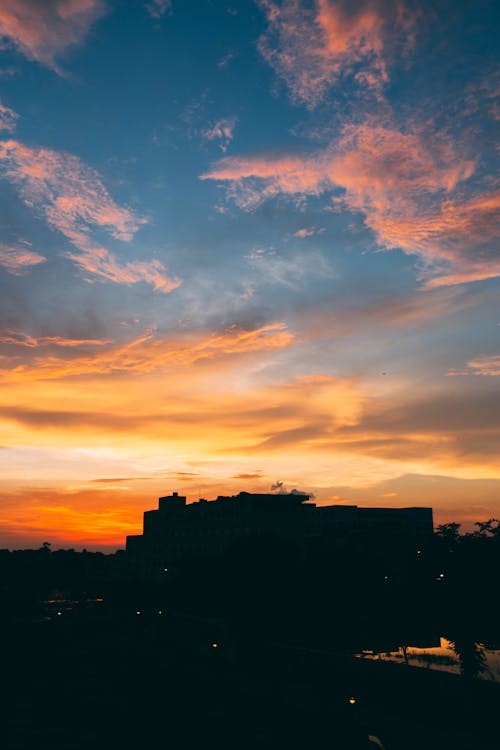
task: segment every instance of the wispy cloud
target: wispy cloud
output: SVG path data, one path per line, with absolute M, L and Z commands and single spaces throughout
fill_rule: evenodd
M 208 361 L 255 352 L 284 348 L 292 343 L 294 336 L 283 323 L 279 322 L 248 330 L 233 326 L 225 330 L 207 335 L 192 336 L 185 339 L 174 339 L 157 336 L 155 331 L 147 331 L 138 337 L 124 344 L 102 345 L 102 351 L 70 358 L 51 356 L 37 355 L 26 364 L 0 371 L 7 380 L 56 379 L 78 375 L 105 374 L 116 372 L 143 373 L 189 366 L 204 360 Z
M 487 188 L 468 195 L 459 189 L 476 171 L 475 161 L 460 153 L 449 137 L 416 129 L 406 132 L 367 123 L 359 125 L 346 125 L 340 138 L 325 149 L 306 155 L 224 157 L 200 178 L 229 183 L 228 196 L 245 210 L 252 210 L 266 200 L 284 193 L 292 197 L 330 195 L 334 209 L 344 208 L 364 215 L 366 225 L 373 231 L 380 246 L 390 249 L 398 248 L 420 257 L 423 264 L 423 277 L 429 287 L 469 282 L 500 275 L 500 265 L 493 240 L 498 230 L 498 209 L 500 205 L 500 193 Z
M 446 373 L 450 376 L 457 376 L 478 375 L 492 377 L 500 377 L 500 355 L 483 355 L 475 358 L 467 362 L 465 370 L 451 370 Z
M 180 286 L 181 280 L 176 277 L 168 277 L 166 267 L 162 262 L 156 259 L 149 261 L 133 261 L 123 262 L 119 261 L 114 253 L 100 246 L 96 246 L 86 240 L 80 244 L 80 253 L 68 253 L 67 257 L 74 261 L 82 270 L 90 274 L 107 280 L 116 283 L 128 285 L 143 282 L 150 284 L 155 290 L 164 293 L 169 293 Z
M 364 396 L 356 384 L 348 380 L 323 376 L 312 376 L 285 380 L 279 385 L 263 385 L 259 387 L 207 388 L 194 394 L 191 389 L 186 390 L 175 377 L 164 378 L 163 382 L 170 396 L 153 404 L 143 398 L 143 379 L 129 379 L 126 388 L 113 387 L 117 398 L 104 412 L 99 408 L 100 402 L 69 398 L 63 407 L 55 389 L 68 391 L 63 383 L 45 384 L 50 394 L 42 408 L 38 402 L 8 404 L 8 392 L 2 403 L 1 418 L 4 424 L 14 423 L 29 431 L 47 430 L 73 436 L 77 443 L 83 434 L 99 432 L 113 436 L 134 434 L 134 442 L 145 436 L 155 439 L 160 437 L 164 445 L 174 437 L 176 442 L 205 443 L 213 453 L 224 450 L 225 455 L 244 452 L 265 454 L 288 446 L 299 450 L 309 448 L 330 450 L 337 430 L 355 426 L 362 417 Z
M 0 36 L 26 57 L 49 67 L 61 73 L 57 60 L 69 47 L 81 44 L 87 35 L 92 24 L 107 11 L 105 0 L 3 0 L 0 6 Z
M 400 224 L 399 232 L 404 231 L 415 235 L 415 243 L 426 249 L 430 257 L 437 256 L 443 260 L 441 271 L 437 274 L 433 273 L 427 274 L 426 284 L 429 288 L 448 285 L 468 283 L 500 276 L 500 260 L 498 256 L 497 245 L 500 229 L 500 190 L 487 190 L 470 198 L 459 197 L 458 199 L 445 201 L 434 211 L 429 211 L 413 220 L 407 228 Z
M 204 139 L 211 141 L 217 141 L 221 150 L 225 152 L 232 140 L 237 121 L 236 117 L 230 118 L 223 118 L 217 121 L 210 127 L 205 130 L 203 130 L 201 134 Z
M 59 336 L 41 336 L 35 337 L 25 333 L 9 329 L 0 334 L 0 343 L 27 348 L 58 347 L 69 348 L 74 348 L 90 346 L 103 346 L 111 343 L 111 339 L 72 339 Z
M 324 228 L 308 227 L 304 227 L 297 230 L 294 234 L 295 237 L 302 239 L 321 234 L 326 230 Z
M 364 124 L 359 126 L 345 125 L 341 138 L 325 149 L 306 155 L 226 157 L 218 161 L 201 179 L 212 179 L 235 183 L 231 196 L 242 208 L 251 209 L 260 203 L 281 193 L 318 196 L 324 193 L 333 193 L 337 187 L 345 190 L 345 198 L 339 192 L 340 199 L 356 210 L 385 213 L 390 209 L 394 200 L 415 199 L 428 193 L 453 190 L 459 182 L 469 178 L 474 170 L 474 161 L 460 157 L 449 142 L 429 139 L 418 133 L 403 133 L 395 129 Z
M 11 247 L 0 245 L 0 266 L 10 273 L 16 275 L 23 275 L 29 268 L 45 262 L 46 258 L 38 253 L 30 250 L 24 247 Z
M 291 288 L 298 288 L 305 279 L 311 278 L 321 278 L 333 276 L 333 272 L 325 257 L 319 252 L 309 253 L 305 255 L 298 253 L 282 255 L 272 248 L 256 248 L 246 256 L 246 260 L 259 275 L 259 277 L 268 283 L 281 285 Z
M 110 196 L 97 172 L 83 163 L 73 155 L 44 148 L 33 148 L 14 140 L 0 141 L 0 172 L 18 188 L 21 197 L 26 204 L 45 216 L 49 225 L 63 234 L 78 251 L 66 253 L 85 272 L 116 283 L 129 284 L 145 281 L 159 291 L 168 292 L 179 286 L 180 280 L 167 276 L 165 266 L 158 260 L 121 262 L 113 252 L 103 247 L 91 234 L 97 230 L 106 232 L 115 240 L 129 242 L 145 220 L 126 208 L 120 207 Z
M 137 217 L 128 209 L 119 207 L 112 199 L 103 184 L 97 172 L 84 164 L 76 157 L 70 154 L 45 148 L 30 147 L 14 140 L 0 141 L 0 162 L 4 176 L 17 185 L 24 200 L 43 210 L 51 225 L 70 238 L 79 238 L 88 232 L 90 227 L 95 226 L 110 233 L 113 238 L 129 242 L 144 220 Z
M 500 355 L 491 355 L 489 356 L 482 356 L 470 361 L 467 366 L 472 370 L 474 374 L 495 377 L 500 376 Z
M 230 51 L 220 59 L 217 63 L 217 67 L 220 69 L 224 69 L 238 56 L 238 52 Z
M 0 101 L 0 130 L 3 130 L 11 132 L 15 130 L 17 124 L 17 120 L 19 115 L 10 108 L 4 105 Z
M 316 106 L 328 90 L 342 77 L 349 76 L 358 84 L 378 92 L 389 78 L 387 60 L 397 45 L 405 47 L 412 44 L 414 16 L 401 2 L 369 0 L 353 3 L 346 0 L 315 0 L 311 3 L 303 0 L 258 0 L 266 15 L 268 27 L 259 42 L 259 51 L 289 87 L 293 99 L 310 107 Z
M 438 392 L 414 400 L 410 398 L 398 404 L 386 402 L 373 403 L 356 424 L 340 429 L 334 437 L 335 450 L 351 452 L 358 451 L 366 455 L 379 456 L 385 460 L 417 459 L 428 460 L 429 454 L 433 452 L 435 465 L 452 466 L 462 462 L 464 466 L 476 462 L 486 464 L 491 463 L 499 453 L 500 441 L 499 418 L 500 414 L 498 392 L 467 393 L 457 389 L 448 388 L 445 392 Z
M 234 480 L 235 479 L 250 480 L 261 479 L 262 477 L 262 473 L 260 472 L 247 472 L 249 473 L 243 472 L 245 473 L 240 473 L 233 475 Z
M 155 19 L 158 19 L 171 10 L 172 6 L 172 0 L 151 0 L 145 4 L 145 7 L 150 16 Z
M 420 289 L 411 295 L 400 290 L 392 295 L 369 301 L 358 303 L 354 300 L 348 306 L 332 310 L 330 301 L 314 305 L 308 310 L 303 311 L 300 322 L 301 335 L 310 340 L 317 340 L 364 335 L 370 338 L 376 332 L 381 330 L 426 328 L 432 321 L 438 320 L 442 323 L 445 319 L 479 305 L 485 299 L 481 293 L 473 293 L 456 285 L 434 289 Z

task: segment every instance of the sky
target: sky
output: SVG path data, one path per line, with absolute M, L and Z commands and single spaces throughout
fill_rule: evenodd
M 432 505 L 436 523 L 456 521 L 466 525 L 500 515 L 500 253 L 498 247 L 495 127 L 498 122 L 497 2 L 480 0 L 3 0 L 0 6 L 0 547 L 34 547 L 48 540 L 55 546 L 108 550 L 123 547 L 126 535 L 141 532 L 143 511 L 156 506 L 156 498 L 176 490 L 191 500 L 242 491 L 300 490 L 317 502 L 395 507 Z

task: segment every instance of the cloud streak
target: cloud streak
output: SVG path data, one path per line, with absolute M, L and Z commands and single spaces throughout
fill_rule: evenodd
M 295 232 L 293 236 L 302 239 L 321 234 L 326 230 L 324 228 L 308 227 L 304 227 L 299 229 Z
M 120 385 L 119 381 L 95 383 L 92 400 L 71 397 L 71 384 L 44 384 L 44 407 L 40 408 L 39 400 L 9 404 L 9 388 L 5 389 L 2 407 L 3 431 L 13 442 L 31 444 L 34 434 L 44 430 L 52 435 L 51 444 L 60 440 L 65 449 L 72 445 L 89 445 L 89 437 L 98 433 L 108 435 L 110 445 L 124 446 L 128 440 L 134 447 L 160 442 L 163 450 L 167 444 L 185 454 L 195 449 L 205 455 L 259 457 L 259 461 L 285 455 L 303 465 L 305 455 L 318 465 L 328 457 L 365 465 L 365 474 L 370 477 L 370 461 L 381 462 L 378 466 L 388 477 L 392 474 L 387 462 L 396 466 L 396 471 L 409 470 L 430 473 L 443 467 L 462 476 L 477 476 L 486 469 L 497 477 L 500 444 L 498 391 L 476 392 L 459 387 L 436 389 L 426 397 L 416 398 L 411 387 L 385 391 L 351 378 L 338 378 L 319 374 L 283 380 L 280 384 L 249 384 L 240 378 L 244 370 L 234 358 L 225 362 L 227 345 L 224 351 L 183 355 L 183 366 L 210 359 L 214 378 L 209 382 L 206 368 L 197 369 L 187 386 L 184 373 L 174 373 L 162 361 L 163 372 L 171 371 L 152 387 L 160 387 L 162 396 L 149 406 L 144 400 L 144 372 L 151 371 L 139 363 L 130 372 L 140 377 L 129 378 Z M 238 387 L 220 388 L 220 376 L 231 371 Z M 24 374 L 42 380 L 45 374 L 33 372 Z M 65 406 L 61 408 L 60 392 L 66 393 Z M 249 351 L 237 344 L 240 357 Z M 193 389 L 201 379 L 204 387 Z
M 0 266 L 13 275 L 21 276 L 31 268 L 45 262 L 46 258 L 40 254 L 23 247 L 11 247 L 0 245 Z
M 447 374 L 450 376 L 457 376 L 478 375 L 492 377 L 500 377 L 500 355 L 486 355 L 482 356 L 479 356 L 467 362 L 466 369 L 460 371 L 454 370 L 450 370 Z
M 80 375 L 100 375 L 119 372 L 136 373 L 148 373 L 160 370 L 166 371 L 178 367 L 186 367 L 201 361 L 212 361 L 227 357 L 244 355 L 255 352 L 284 348 L 291 344 L 294 337 L 283 323 L 278 322 L 250 330 L 244 330 L 233 326 L 224 331 L 213 333 L 207 336 L 193 336 L 186 340 L 179 340 L 157 337 L 154 331 L 149 331 L 125 344 L 115 344 L 106 348 L 105 343 L 99 344 L 105 350 L 89 355 L 77 356 L 70 359 L 55 357 L 36 356 L 30 363 L 6 369 L 0 372 L 8 381 L 47 379 L 56 379 Z
M 0 141 L 0 173 L 16 186 L 24 203 L 44 216 L 50 226 L 63 234 L 79 252 L 68 252 L 67 256 L 88 274 L 120 284 L 132 284 L 142 281 L 149 283 L 158 291 L 168 293 L 180 285 L 180 280 L 168 276 L 164 265 L 158 260 L 121 262 L 113 252 L 103 247 L 91 234 L 96 231 L 105 232 L 117 241 L 130 242 L 145 220 L 135 215 L 130 209 L 121 207 L 111 198 L 98 173 L 70 154 L 45 148 L 33 148 L 14 140 Z
M 460 189 L 476 171 L 475 161 L 459 153 L 448 137 L 416 129 L 406 132 L 367 123 L 359 125 L 346 125 L 340 138 L 325 149 L 304 155 L 229 157 L 219 160 L 200 179 L 210 179 L 229 184 L 227 196 L 245 210 L 253 210 L 264 201 L 283 194 L 295 199 L 302 196 L 329 197 L 335 210 L 346 209 L 363 215 L 366 226 L 372 230 L 380 246 L 418 255 L 423 263 L 422 273 L 427 285 L 433 287 L 474 281 L 500 276 L 500 264 L 494 241 L 498 233 L 498 210 L 500 206 L 500 193 L 488 188 L 466 196 Z
M 11 330 L 7 330 L 0 337 L 0 343 L 31 349 L 34 348 L 57 347 L 68 348 L 72 349 L 87 346 L 103 346 L 111 343 L 111 339 L 71 339 L 58 336 L 46 336 L 34 337 L 24 333 Z

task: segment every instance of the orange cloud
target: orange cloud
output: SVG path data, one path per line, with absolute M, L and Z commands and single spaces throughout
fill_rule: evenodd
M 266 473 L 281 472 L 282 464 L 299 466 L 309 477 L 315 473 L 315 465 L 327 461 L 330 467 L 335 431 L 344 426 L 355 425 L 362 415 L 363 394 L 355 384 L 340 378 L 295 378 L 277 386 L 248 384 L 248 360 L 241 360 L 216 364 L 209 379 L 205 368 L 198 366 L 176 373 L 160 373 L 156 378 L 139 373 L 125 378 L 87 378 L 83 381 L 31 381 L 27 390 L 21 382 L 10 384 L 2 390 L 1 420 L 3 441 L 10 446 L 3 454 L 6 464 L 2 474 L 4 486 L 18 486 L 20 475 L 33 479 L 47 475 L 50 481 L 67 477 L 65 484 L 73 486 L 96 476 L 148 476 L 173 463 L 190 468 L 186 459 L 213 458 L 219 463 L 218 475 L 255 471 L 255 455 Z
M 382 56 L 384 44 L 382 36 L 384 22 L 379 12 L 367 2 L 364 7 L 358 7 L 357 12 L 353 13 L 349 6 L 327 0 L 318 0 L 317 21 L 322 29 L 325 42 L 325 48 L 323 54 L 332 61 L 337 60 L 351 66 L 363 59 L 372 69 L 370 74 L 376 78 L 377 74 L 383 82 L 388 79 Z
M 252 185 L 247 186 L 243 181 L 254 178 L 265 182 L 259 201 L 281 193 L 318 195 L 340 186 L 346 190 L 345 202 L 353 209 L 381 213 L 388 211 L 396 199 L 399 206 L 406 199 L 415 199 L 426 193 L 453 190 L 458 183 L 470 177 L 474 170 L 474 161 L 460 159 L 449 142 L 434 143 L 417 134 L 404 134 L 396 130 L 366 124 L 358 126 L 346 126 L 340 140 L 329 148 L 304 157 L 288 156 L 227 157 L 220 160 L 200 178 L 236 182 L 241 191 L 240 205 L 244 208 L 253 208 L 253 194 Z
M 500 444 L 498 424 L 498 392 L 475 393 L 454 382 L 422 399 L 415 399 L 412 384 L 379 377 L 377 383 L 320 375 L 283 379 L 278 386 L 248 381 L 248 359 L 213 360 L 210 373 L 199 359 L 195 365 L 178 371 L 160 371 L 156 377 L 137 370 L 126 377 L 88 377 L 83 381 L 43 380 L 33 371 L 26 390 L 22 381 L 6 382 L 2 390 L 1 414 L 3 443 L 32 457 L 34 446 L 40 455 L 28 464 L 41 471 L 52 462 L 51 476 L 62 474 L 66 461 L 68 481 L 74 483 L 84 477 L 150 475 L 173 459 L 216 458 L 232 474 L 253 470 L 258 457 L 259 469 L 269 476 L 288 468 L 300 468 L 302 482 L 347 481 L 351 484 L 374 481 L 402 472 L 435 473 L 442 470 L 459 477 L 499 476 L 497 457 Z M 9 449 L 5 453 L 4 481 L 11 475 L 17 484 L 19 475 Z
M 125 344 L 115 344 L 95 353 L 65 359 L 55 356 L 48 357 L 37 356 L 27 365 L 0 370 L 3 377 L 9 381 L 41 379 L 56 379 L 78 375 L 101 374 L 121 371 L 131 373 L 146 373 L 158 370 L 169 370 L 176 367 L 185 367 L 202 360 L 208 360 L 260 351 L 278 349 L 289 346 L 294 338 L 283 323 L 278 322 L 257 329 L 245 330 L 233 326 L 222 332 L 182 340 L 168 339 L 156 336 L 154 331 L 149 331 Z
M 420 400 L 415 398 L 414 384 L 383 377 L 369 383 L 317 373 L 293 378 L 276 349 L 269 352 L 282 375 L 281 383 L 271 385 L 267 377 L 254 378 L 246 353 L 256 346 L 260 334 L 241 337 L 237 331 L 232 338 L 218 333 L 190 345 L 167 365 L 167 349 L 153 353 L 162 364 L 155 375 L 132 357 L 130 372 L 81 372 L 85 379 L 46 379 L 36 371 L 37 359 L 23 379 L 3 382 L 2 395 L 2 488 L 0 516 L 18 535 L 40 533 L 50 540 L 116 539 L 125 534 L 135 506 L 136 522 L 154 497 L 188 480 L 192 494 L 211 497 L 219 491 L 238 491 L 238 481 L 252 481 L 252 488 L 268 489 L 275 477 L 286 477 L 291 486 L 309 486 L 318 497 L 326 498 L 327 488 L 342 484 L 354 501 L 362 502 L 362 489 L 402 474 L 435 474 L 444 472 L 456 478 L 498 477 L 499 423 L 498 394 L 464 391 L 462 381 L 449 381 Z M 19 488 L 19 476 L 31 488 L 11 498 L 6 489 Z M 59 491 L 46 492 L 35 489 L 45 482 Z M 47 366 L 61 364 L 61 359 L 50 357 Z M 138 346 L 145 357 L 147 341 Z M 382 502 L 379 493 L 372 503 Z M 236 349 L 238 356 L 226 354 Z
M 126 208 L 122 208 L 115 203 L 104 186 L 98 173 L 84 164 L 75 156 L 44 148 L 32 148 L 13 140 L 0 142 L 0 168 L 6 178 L 16 185 L 24 202 L 44 214 L 50 226 L 58 230 L 77 248 L 78 252 L 68 252 L 67 256 L 86 272 L 115 283 L 130 284 L 145 281 L 161 292 L 168 293 L 180 285 L 180 280 L 167 275 L 165 266 L 159 260 L 120 262 L 114 253 L 94 241 L 90 235 L 96 229 L 108 232 L 113 239 L 129 243 L 145 220 Z
M 33 251 L 23 248 L 8 247 L 0 245 L 0 266 L 12 274 L 17 275 L 21 275 L 32 266 L 38 265 L 46 261 L 45 257 Z
M 182 280 L 167 275 L 165 265 L 156 259 L 149 261 L 131 261 L 123 263 L 118 261 L 114 253 L 100 246 L 94 246 L 83 238 L 79 241 L 80 253 L 67 253 L 67 257 L 74 261 L 82 270 L 115 283 L 132 284 L 143 281 L 150 284 L 157 291 L 168 293 L 180 286 Z
M 482 356 L 468 362 L 467 366 L 476 374 L 496 377 L 500 376 L 500 355 Z
M 419 255 L 424 265 L 424 277 L 429 288 L 500 276 L 500 264 L 492 242 L 498 231 L 500 192 L 489 190 L 467 197 L 455 196 L 460 185 L 468 180 L 475 172 L 475 161 L 459 154 L 449 139 L 418 131 L 402 133 L 398 130 L 366 124 L 346 126 L 339 140 L 328 148 L 305 156 L 267 156 L 222 158 L 200 178 L 230 183 L 228 194 L 242 209 L 251 210 L 265 200 L 284 193 L 292 196 L 333 194 L 333 204 L 364 215 L 366 225 L 373 230 L 379 244 L 387 248 L 398 248 L 410 254 Z
M 487 355 L 483 356 L 480 356 L 466 363 L 466 369 L 461 371 L 451 370 L 446 374 L 454 376 L 479 375 L 493 377 L 500 377 L 500 355 Z
M 93 23 L 106 12 L 106 3 L 102 0 L 29 0 L 2 0 L 0 8 L 0 36 L 30 60 L 34 60 L 60 72 L 56 60 L 68 47 L 81 44 Z
M 108 232 L 116 239 L 130 241 L 144 220 L 135 216 L 129 209 L 119 207 L 112 199 L 103 184 L 97 172 L 84 164 L 75 156 L 45 148 L 33 148 L 14 140 L 0 141 L 0 158 L 4 175 L 19 187 L 23 200 L 32 202 L 43 209 L 51 225 L 70 238 L 84 234 L 89 226 L 96 226 Z
M 309 227 L 305 227 L 297 230 L 294 234 L 295 237 L 302 239 L 316 235 L 322 234 L 326 230 L 323 228 Z
M 328 90 L 343 76 L 351 75 L 357 83 L 373 90 L 378 94 L 383 84 L 388 80 L 387 61 L 395 46 L 411 46 L 415 17 L 402 3 L 367 0 L 354 4 L 344 0 L 315 0 L 312 4 L 297 0 L 259 0 L 266 15 L 268 28 L 259 41 L 260 52 L 280 77 L 284 79 L 294 99 L 311 107 L 316 106 Z
M 496 241 L 500 233 L 500 191 L 491 190 L 467 200 L 445 201 L 434 216 L 422 217 L 419 227 L 415 227 L 416 234 L 420 228 L 420 243 L 423 248 L 427 248 L 431 257 L 439 248 L 439 254 L 448 265 L 444 272 L 428 279 L 426 283 L 428 287 L 435 287 L 473 282 L 500 276 L 500 266 L 496 246 Z

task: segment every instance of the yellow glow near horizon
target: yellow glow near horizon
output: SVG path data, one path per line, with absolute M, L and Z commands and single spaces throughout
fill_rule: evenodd
M 429 502 L 425 496 L 416 497 L 405 483 L 398 492 L 387 492 L 384 484 L 399 477 L 440 474 L 456 480 L 500 479 L 500 470 L 494 457 L 478 456 L 464 464 L 456 448 L 457 433 L 423 427 L 416 429 L 407 403 L 412 384 L 400 377 L 380 381 L 357 377 L 334 377 L 316 372 L 287 376 L 283 350 L 291 348 L 293 339 L 281 324 L 244 335 L 234 331 L 181 345 L 179 356 L 174 354 L 173 343 L 161 341 L 148 361 L 145 337 L 127 345 L 99 346 L 95 361 L 89 356 L 64 361 L 64 366 L 51 356 L 34 368 L 17 369 L 4 383 L 0 421 L 5 448 L 0 455 L 4 462 L 1 487 L 4 498 L 1 520 L 12 533 L 35 539 L 43 535 L 62 542 L 122 545 L 126 534 L 140 531 L 142 511 L 155 505 L 155 497 L 183 484 L 191 500 L 245 489 L 267 491 L 277 479 L 315 494 L 319 502 L 365 502 L 396 505 Z M 255 353 L 272 351 L 276 352 L 265 368 L 256 368 Z M 487 494 L 483 508 L 491 508 L 491 493 Z

